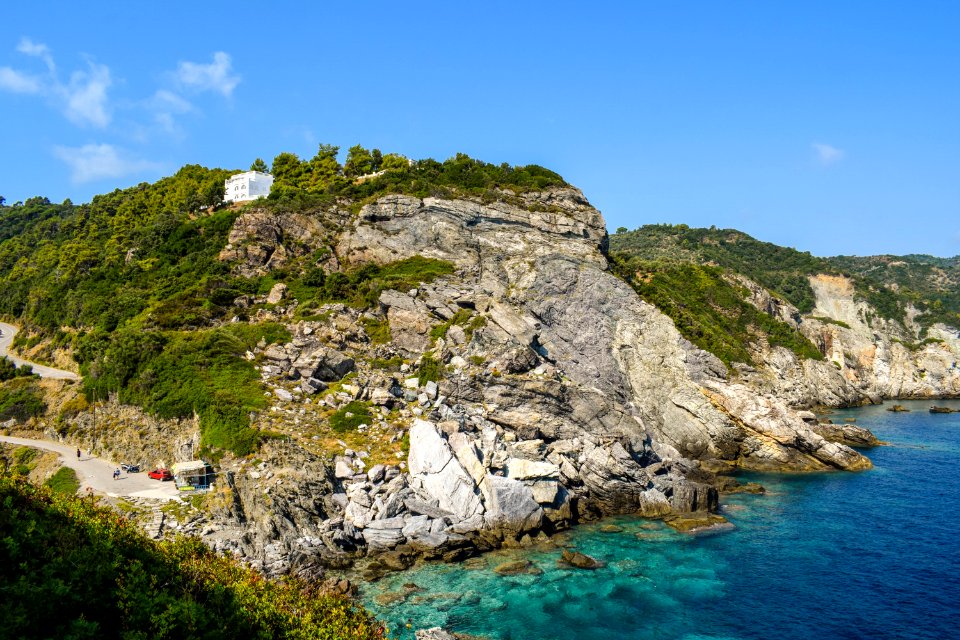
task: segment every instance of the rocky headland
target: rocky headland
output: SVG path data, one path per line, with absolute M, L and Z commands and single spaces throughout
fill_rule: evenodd
M 384 264 L 419 256 L 451 263 L 452 272 L 410 290 L 385 290 L 367 311 L 332 303 L 306 312 L 281 282 L 267 296 L 238 298 L 253 320 L 285 323 L 293 338 L 286 344 L 260 345 L 246 354 L 257 367 L 273 405 L 252 419 L 268 437 L 254 456 L 222 458 L 217 489 L 206 499 L 203 511 L 181 518 L 212 547 L 237 553 L 271 576 L 290 572 L 313 576 L 357 565 L 367 577 L 408 566 L 420 558 L 456 560 L 485 550 L 537 540 L 582 521 L 623 513 L 668 519 L 684 529 L 717 522 L 718 488 L 734 488 L 716 475 L 738 470 L 805 472 L 868 470 L 871 461 L 853 448 L 878 444 L 869 431 L 858 426 L 821 424 L 807 408 L 879 402 L 886 398 L 931 398 L 960 395 L 960 340 L 956 331 L 940 324 L 929 330 L 933 339 L 916 349 L 908 328 L 877 322 L 843 277 L 815 275 L 816 310 L 806 315 L 744 277 L 751 304 L 801 331 L 826 355 L 817 362 L 759 340 L 751 346 L 758 365 L 730 367 L 684 338 L 668 318 L 610 270 L 604 217 L 574 188 L 557 188 L 519 195 L 505 192 L 498 199 L 383 196 L 354 212 L 341 204 L 288 215 L 251 205 L 237 218 L 219 258 L 233 273 L 249 276 L 281 269 L 293 260 L 326 250 L 318 264 L 329 274 L 349 265 Z M 105 401 L 97 412 L 82 411 L 46 432 L 127 459 L 170 463 L 195 456 L 201 438 L 196 420 L 159 420 L 127 406 Z M 348 432 L 334 433 L 326 426 L 333 413 L 355 421 Z M 105 430 L 104 424 L 139 426 Z

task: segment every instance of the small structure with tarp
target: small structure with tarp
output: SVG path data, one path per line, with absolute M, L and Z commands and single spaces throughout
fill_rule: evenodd
M 177 488 L 182 491 L 203 490 L 209 489 L 215 478 L 215 474 L 211 466 L 207 463 L 201 460 L 182 462 L 174 464 L 171 470 L 173 474 Z

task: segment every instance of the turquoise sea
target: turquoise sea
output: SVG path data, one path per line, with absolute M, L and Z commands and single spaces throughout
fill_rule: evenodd
M 903 402 L 912 413 L 892 413 L 879 406 L 834 413 L 835 423 L 852 416 L 890 444 L 867 452 L 876 467 L 869 472 L 786 476 L 746 476 L 767 486 L 767 495 L 736 495 L 723 499 L 723 512 L 736 527 L 733 531 L 696 536 L 675 533 L 659 523 L 625 516 L 578 528 L 557 538 L 557 544 L 569 546 L 604 561 L 607 566 L 594 571 L 560 568 L 558 547 L 498 552 L 457 565 L 429 564 L 366 586 L 365 603 L 389 625 L 391 638 L 413 638 L 413 629 L 439 625 L 455 631 L 504 640 L 592 639 L 881 639 L 960 638 L 960 480 L 960 414 L 932 415 L 927 411 L 932 402 Z M 500 563 L 521 558 L 531 560 L 542 573 L 505 577 L 492 571 Z M 602 532 L 602 525 L 621 526 L 621 532 Z M 960 408 L 960 401 L 937 401 L 939 405 Z

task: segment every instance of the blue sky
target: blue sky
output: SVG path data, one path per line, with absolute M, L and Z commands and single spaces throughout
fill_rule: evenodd
M 610 229 L 662 222 L 737 228 L 763 239 L 823 255 L 893 253 L 960 254 L 960 2 L 652 2 L 310 3 L 181 2 L 91 3 L 18 3 L 5 9 L 0 45 L 0 192 L 9 203 L 36 195 L 82 202 L 99 193 L 171 174 L 185 163 L 245 169 L 258 155 L 269 161 L 282 150 L 310 158 L 321 141 L 347 147 L 357 143 L 413 157 L 446 158 L 460 151 L 490 162 L 546 165 L 579 187 L 604 214 Z

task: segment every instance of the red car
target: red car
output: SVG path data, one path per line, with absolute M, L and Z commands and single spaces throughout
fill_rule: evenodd
M 173 480 L 173 476 L 169 470 L 164 468 L 158 468 L 148 472 L 147 475 L 151 478 L 163 481 L 168 481 Z

